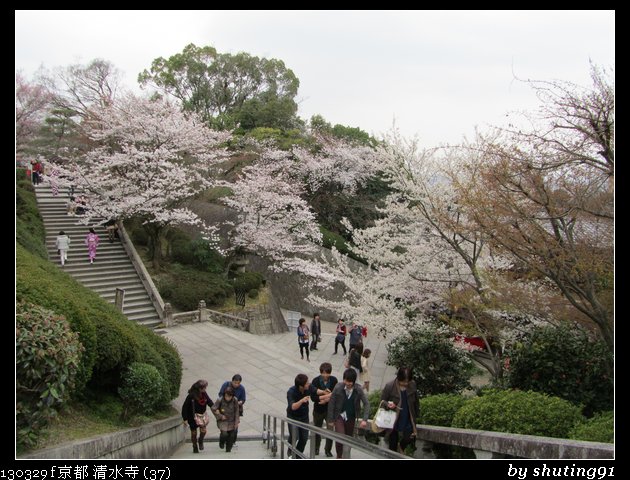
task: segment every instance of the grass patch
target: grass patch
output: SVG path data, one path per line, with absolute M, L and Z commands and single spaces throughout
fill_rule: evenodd
M 220 312 L 229 314 L 233 312 L 240 312 L 258 306 L 268 305 L 269 301 L 269 295 L 270 295 L 268 287 L 260 287 L 258 296 L 254 299 L 253 299 L 246 295 L 246 302 L 245 307 L 236 304 L 236 299 L 235 295 L 230 295 L 226 300 L 223 306 L 219 307 L 213 307 L 213 309 Z

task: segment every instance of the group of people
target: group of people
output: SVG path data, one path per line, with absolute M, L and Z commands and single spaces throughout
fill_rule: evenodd
M 236 443 L 240 418 L 243 414 L 243 406 L 246 400 L 246 392 L 242 382 L 241 374 L 235 374 L 230 381 L 224 382 L 219 391 L 217 400 L 213 402 L 207 393 L 208 381 L 201 379 L 192 385 L 182 406 L 181 414 L 184 421 L 190 426 L 192 444 L 194 454 L 205 448 L 203 442 L 207 432 L 207 426 L 210 422 L 208 408 L 215 417 L 220 434 L 219 439 L 219 447 L 229 453 Z
M 61 264 L 63 267 L 68 258 L 68 252 L 71 242 L 70 238 L 62 229 L 57 236 L 55 246 L 60 256 Z M 94 263 L 98 246 L 101 238 L 95 232 L 94 228 L 89 228 L 88 234 L 86 236 L 84 242 L 88 250 L 88 257 L 91 264 Z M 115 220 L 110 220 L 105 224 L 108 235 L 108 238 L 111 244 L 117 236 L 117 225 Z
M 342 434 L 353 436 L 356 423 L 359 418 L 359 429 L 366 429 L 370 411 L 370 407 L 365 390 L 357 381 L 357 371 L 353 368 L 348 368 L 343 372 L 342 383 L 332 374 L 332 364 L 325 362 L 320 365 L 320 374 L 310 382 L 306 374 L 300 373 L 295 377 L 294 384 L 287 392 L 287 417 L 298 422 L 309 423 L 309 402 L 313 401 L 313 424 L 321 429 L 325 420 L 326 428 Z M 402 366 L 397 373 L 396 379 L 386 384 L 381 393 L 381 405 L 386 409 L 396 411 L 396 421 L 392 429 L 385 431 L 389 448 L 394 451 L 404 451 L 409 444 L 415 443 L 416 433 L 415 421 L 419 410 L 419 399 L 411 369 Z M 309 437 L 309 431 L 303 428 L 289 427 L 289 443 L 293 446 L 293 435 L 295 429 L 295 450 L 303 452 Z M 332 457 L 332 440 L 327 438 L 324 450 L 326 457 Z M 336 458 L 343 458 L 343 442 L 335 442 Z M 320 455 L 321 435 L 315 435 L 315 455 Z M 287 455 L 291 456 L 293 447 L 289 447 Z

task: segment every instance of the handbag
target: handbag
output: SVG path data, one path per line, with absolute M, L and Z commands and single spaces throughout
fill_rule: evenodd
M 397 414 L 397 410 L 387 410 L 383 407 L 379 406 L 374 418 L 373 422 L 377 427 L 385 429 L 392 429 L 396 422 Z M 383 403 L 381 400 L 381 405 Z
M 201 427 L 205 427 L 209 422 L 209 416 L 207 412 L 207 411 L 201 414 L 199 413 L 195 413 L 195 422 L 197 426 Z
M 194 413 L 194 418 L 195 422 L 198 427 L 205 427 L 209 422 L 209 416 L 207 410 L 203 413 L 195 413 L 194 406 L 194 399 L 191 399 L 192 409 L 193 413 Z

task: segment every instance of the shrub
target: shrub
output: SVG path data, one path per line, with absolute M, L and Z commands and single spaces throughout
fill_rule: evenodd
M 370 406 L 370 413 L 369 418 L 373 419 L 379 407 L 380 403 L 380 399 L 382 391 L 380 390 L 375 390 L 368 393 L 368 398 Z
M 603 341 L 590 339 L 586 332 L 580 328 L 569 325 L 563 325 L 559 327 L 547 327 L 536 329 L 525 337 L 522 344 L 511 353 L 510 368 L 507 380 L 509 387 L 537 391 L 562 398 L 584 407 L 583 413 L 590 417 L 594 412 L 611 410 L 613 406 L 613 392 L 612 356 Z
M 63 316 L 57 315 L 51 311 L 29 303 L 20 302 L 16 306 L 16 409 L 17 443 L 27 446 L 34 444 L 40 431 L 55 414 L 55 409 L 68 399 L 73 390 L 83 348 L 76 333 L 72 332 L 68 323 Z
M 453 419 L 458 410 L 466 403 L 467 399 L 461 395 L 445 394 L 427 396 L 420 400 L 419 423 L 424 424 L 450 427 L 453 423 Z
M 569 438 L 579 440 L 608 443 L 614 443 L 614 414 L 612 410 L 608 412 L 602 412 L 597 414 L 583 423 L 577 424 L 569 434 Z
M 249 291 L 247 295 L 248 295 L 249 298 L 254 299 L 259 295 L 259 290 L 257 289 L 253 289 Z
M 223 256 L 218 251 L 214 249 L 208 241 L 199 237 L 189 243 L 189 246 L 192 251 L 193 265 L 202 270 L 214 273 L 222 273 L 225 267 L 225 261 Z
M 128 417 L 132 413 L 152 413 L 160 407 L 166 405 L 170 399 L 169 387 L 158 371 L 154 366 L 138 362 L 133 362 L 124 374 L 119 392 L 120 397 L 125 403 L 125 410 L 124 415 Z
M 551 397 L 541 393 L 529 391 L 506 390 L 487 394 L 482 397 L 472 398 L 463 405 L 454 416 L 452 426 L 463 428 L 532 435 L 567 438 L 570 431 L 582 418 L 579 408 L 567 401 L 556 397 Z
M 259 289 L 262 283 L 264 278 L 262 274 L 255 272 L 238 272 L 232 281 L 235 290 L 239 290 L 248 292 L 253 289 Z
M 183 311 L 187 311 L 196 310 L 200 300 L 204 300 L 208 306 L 213 305 L 218 306 L 222 305 L 228 297 L 233 293 L 233 289 L 230 283 L 220 276 L 183 268 L 174 273 L 170 282 L 161 282 L 161 288 L 160 293 L 177 308 Z
M 469 381 L 473 372 L 472 361 L 464 352 L 455 348 L 451 340 L 453 335 L 445 329 L 438 329 L 431 327 L 416 327 L 395 339 L 387 346 L 388 352 L 388 358 L 387 363 L 396 367 L 404 366 L 412 368 L 415 381 L 420 395 L 424 396 L 445 393 L 458 393 L 469 387 Z

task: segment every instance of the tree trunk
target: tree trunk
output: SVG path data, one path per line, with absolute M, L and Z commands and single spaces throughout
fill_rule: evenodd
M 158 271 L 161 267 L 161 261 L 163 257 L 162 253 L 165 228 L 160 225 L 153 224 L 146 226 L 149 238 L 149 253 L 153 268 Z

